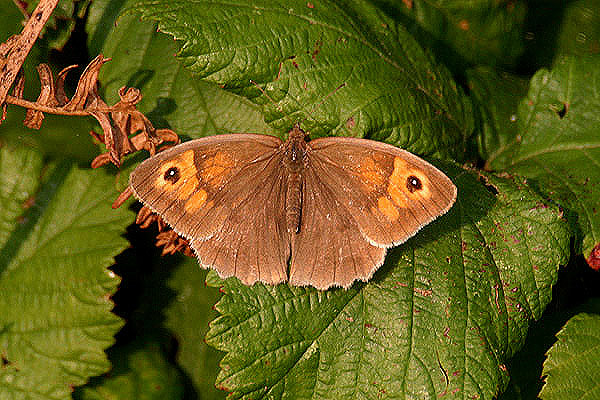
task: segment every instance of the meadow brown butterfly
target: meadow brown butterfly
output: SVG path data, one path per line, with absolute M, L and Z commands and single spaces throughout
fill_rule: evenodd
M 387 248 L 403 243 L 424 226 L 448 211 L 455 202 L 457 189 L 447 176 L 429 163 L 406 151 L 385 143 L 358 138 L 328 137 L 308 141 L 307 134 L 296 124 L 285 142 L 277 137 L 253 134 L 226 134 L 192 140 L 159 153 L 141 163 L 130 176 L 130 187 L 137 198 L 166 221 L 177 233 L 187 239 L 203 267 L 215 269 L 222 278 L 235 276 L 248 286 L 258 281 L 270 284 L 285 282 L 300 286 L 311 285 L 319 289 L 337 286 L 348 288 L 356 280 L 367 281 L 383 263 Z

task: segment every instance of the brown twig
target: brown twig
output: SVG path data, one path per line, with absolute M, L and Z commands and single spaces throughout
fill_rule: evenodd
M 7 42 L 0 44 L 0 105 L 4 106 L 8 94 L 26 58 L 48 19 L 57 5 L 59 0 L 41 0 L 32 15 L 27 22 L 21 34 L 12 36 Z
M 92 167 L 97 168 L 110 162 L 119 167 L 125 155 L 141 150 L 148 150 L 151 155 L 155 154 L 158 146 L 165 142 L 180 143 L 176 133 L 168 129 L 155 129 L 150 121 L 136 108 L 142 96 L 138 89 L 122 87 L 119 91 L 120 100 L 112 106 L 107 105 L 98 94 L 98 75 L 102 65 L 111 60 L 100 55 L 89 63 L 79 79 L 75 93 L 70 99 L 63 88 L 68 72 L 77 66 L 70 66 L 60 71 L 55 80 L 49 67 L 45 64 L 38 65 L 38 70 L 41 86 L 40 94 L 34 103 L 23 98 L 24 77 L 19 76 L 12 96 L 7 96 L 6 102 L 26 108 L 28 112 L 23 124 L 34 129 L 40 129 L 45 113 L 74 116 L 93 116 L 99 123 L 104 133 L 98 134 L 92 132 L 92 136 L 106 145 L 108 152 L 100 155 L 92 161 Z

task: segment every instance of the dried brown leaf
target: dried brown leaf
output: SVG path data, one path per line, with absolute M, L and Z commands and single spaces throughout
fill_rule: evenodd
M 97 99 L 99 97 L 96 91 L 99 71 L 103 64 L 111 60 L 108 58 L 104 58 L 102 54 L 100 54 L 87 65 L 78 82 L 75 93 L 68 103 L 63 106 L 63 110 L 67 111 L 84 110 L 87 102 L 91 102 L 93 99 Z
M 69 102 L 69 99 L 65 92 L 64 88 L 64 84 L 68 73 L 79 66 L 77 64 L 66 67 L 58 73 L 55 91 L 55 96 L 57 101 L 60 106 L 63 106 Z
M 36 102 L 38 104 L 53 107 L 59 105 L 55 98 L 53 77 L 50 67 L 46 64 L 39 64 L 37 69 L 40 80 L 40 84 L 41 88 L 40 93 Z M 34 129 L 40 129 L 42 123 L 45 115 L 40 111 L 32 109 L 27 109 L 25 120 L 23 122 L 25 126 Z

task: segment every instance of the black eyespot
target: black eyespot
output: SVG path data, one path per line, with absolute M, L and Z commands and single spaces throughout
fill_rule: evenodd
M 422 189 L 422 183 L 420 179 L 417 177 L 412 175 L 407 178 L 406 185 L 407 189 L 412 193 L 414 192 Z
M 180 175 L 179 168 L 175 167 L 171 167 L 165 172 L 164 176 L 164 180 L 171 183 L 171 184 L 175 184 L 180 179 Z

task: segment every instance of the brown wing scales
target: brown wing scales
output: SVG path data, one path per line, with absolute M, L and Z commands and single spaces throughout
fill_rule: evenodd
M 448 177 L 432 165 L 408 152 L 387 144 L 351 138 L 323 138 L 310 142 L 312 164 L 320 168 L 324 176 L 329 176 L 330 186 L 335 196 L 351 210 L 364 237 L 376 246 L 389 247 L 405 242 L 423 227 L 448 210 L 456 199 L 456 188 Z
M 281 140 L 270 136 L 244 134 L 240 135 L 225 135 L 195 140 L 158 154 L 142 163 L 130 176 L 130 184 L 137 198 L 156 212 L 178 233 L 188 239 L 203 266 L 215 268 L 222 277 L 235 275 L 248 285 L 260 280 L 267 283 L 278 283 L 286 280 L 289 255 L 289 238 L 280 224 L 285 224 L 284 205 L 285 182 L 280 165 L 282 156 L 277 153 Z
M 247 285 L 258 281 L 273 284 L 287 280 L 287 264 L 290 259 L 289 282 L 294 285 L 311 285 L 321 289 L 337 286 L 348 287 L 356 280 L 368 280 L 383 262 L 387 248 L 405 241 L 425 225 L 447 211 L 456 200 L 456 187 L 443 173 L 428 163 L 406 151 L 381 143 L 349 138 L 324 138 L 308 142 L 308 164 L 298 175 L 301 179 L 301 209 L 299 213 L 300 231 L 288 232 L 286 221 L 286 198 L 290 181 L 283 160 L 280 139 L 268 136 L 243 134 L 218 136 L 191 141 L 175 147 L 145 161 L 131 175 L 130 184 L 136 197 L 158 214 L 178 233 L 187 238 L 203 266 L 215 269 L 221 277 L 236 276 Z M 297 214 L 289 213 L 296 222 Z
M 244 284 L 252 284 L 258 281 L 273 284 L 285 281 L 287 277 L 287 263 L 290 253 L 289 237 L 285 227 L 285 211 L 283 207 L 285 198 L 286 182 L 278 165 L 278 157 L 272 159 L 262 175 L 255 174 L 256 179 L 252 183 L 252 190 L 243 190 L 249 186 L 241 186 L 223 194 L 219 204 L 235 204 L 230 207 L 219 206 L 223 216 L 217 221 L 213 220 L 214 228 L 210 236 L 203 239 L 193 239 L 190 243 L 203 267 L 215 269 L 221 277 L 237 276 Z
M 304 172 L 303 205 L 300 231 L 292 239 L 292 256 L 290 268 L 290 283 L 294 285 L 312 285 L 319 289 L 326 289 L 332 286 L 340 286 L 348 288 L 355 279 L 368 280 L 383 262 L 386 250 L 369 243 L 361 234 L 355 217 L 349 209 L 337 198 L 327 177 L 319 173 L 324 171 L 317 168 L 309 168 Z

